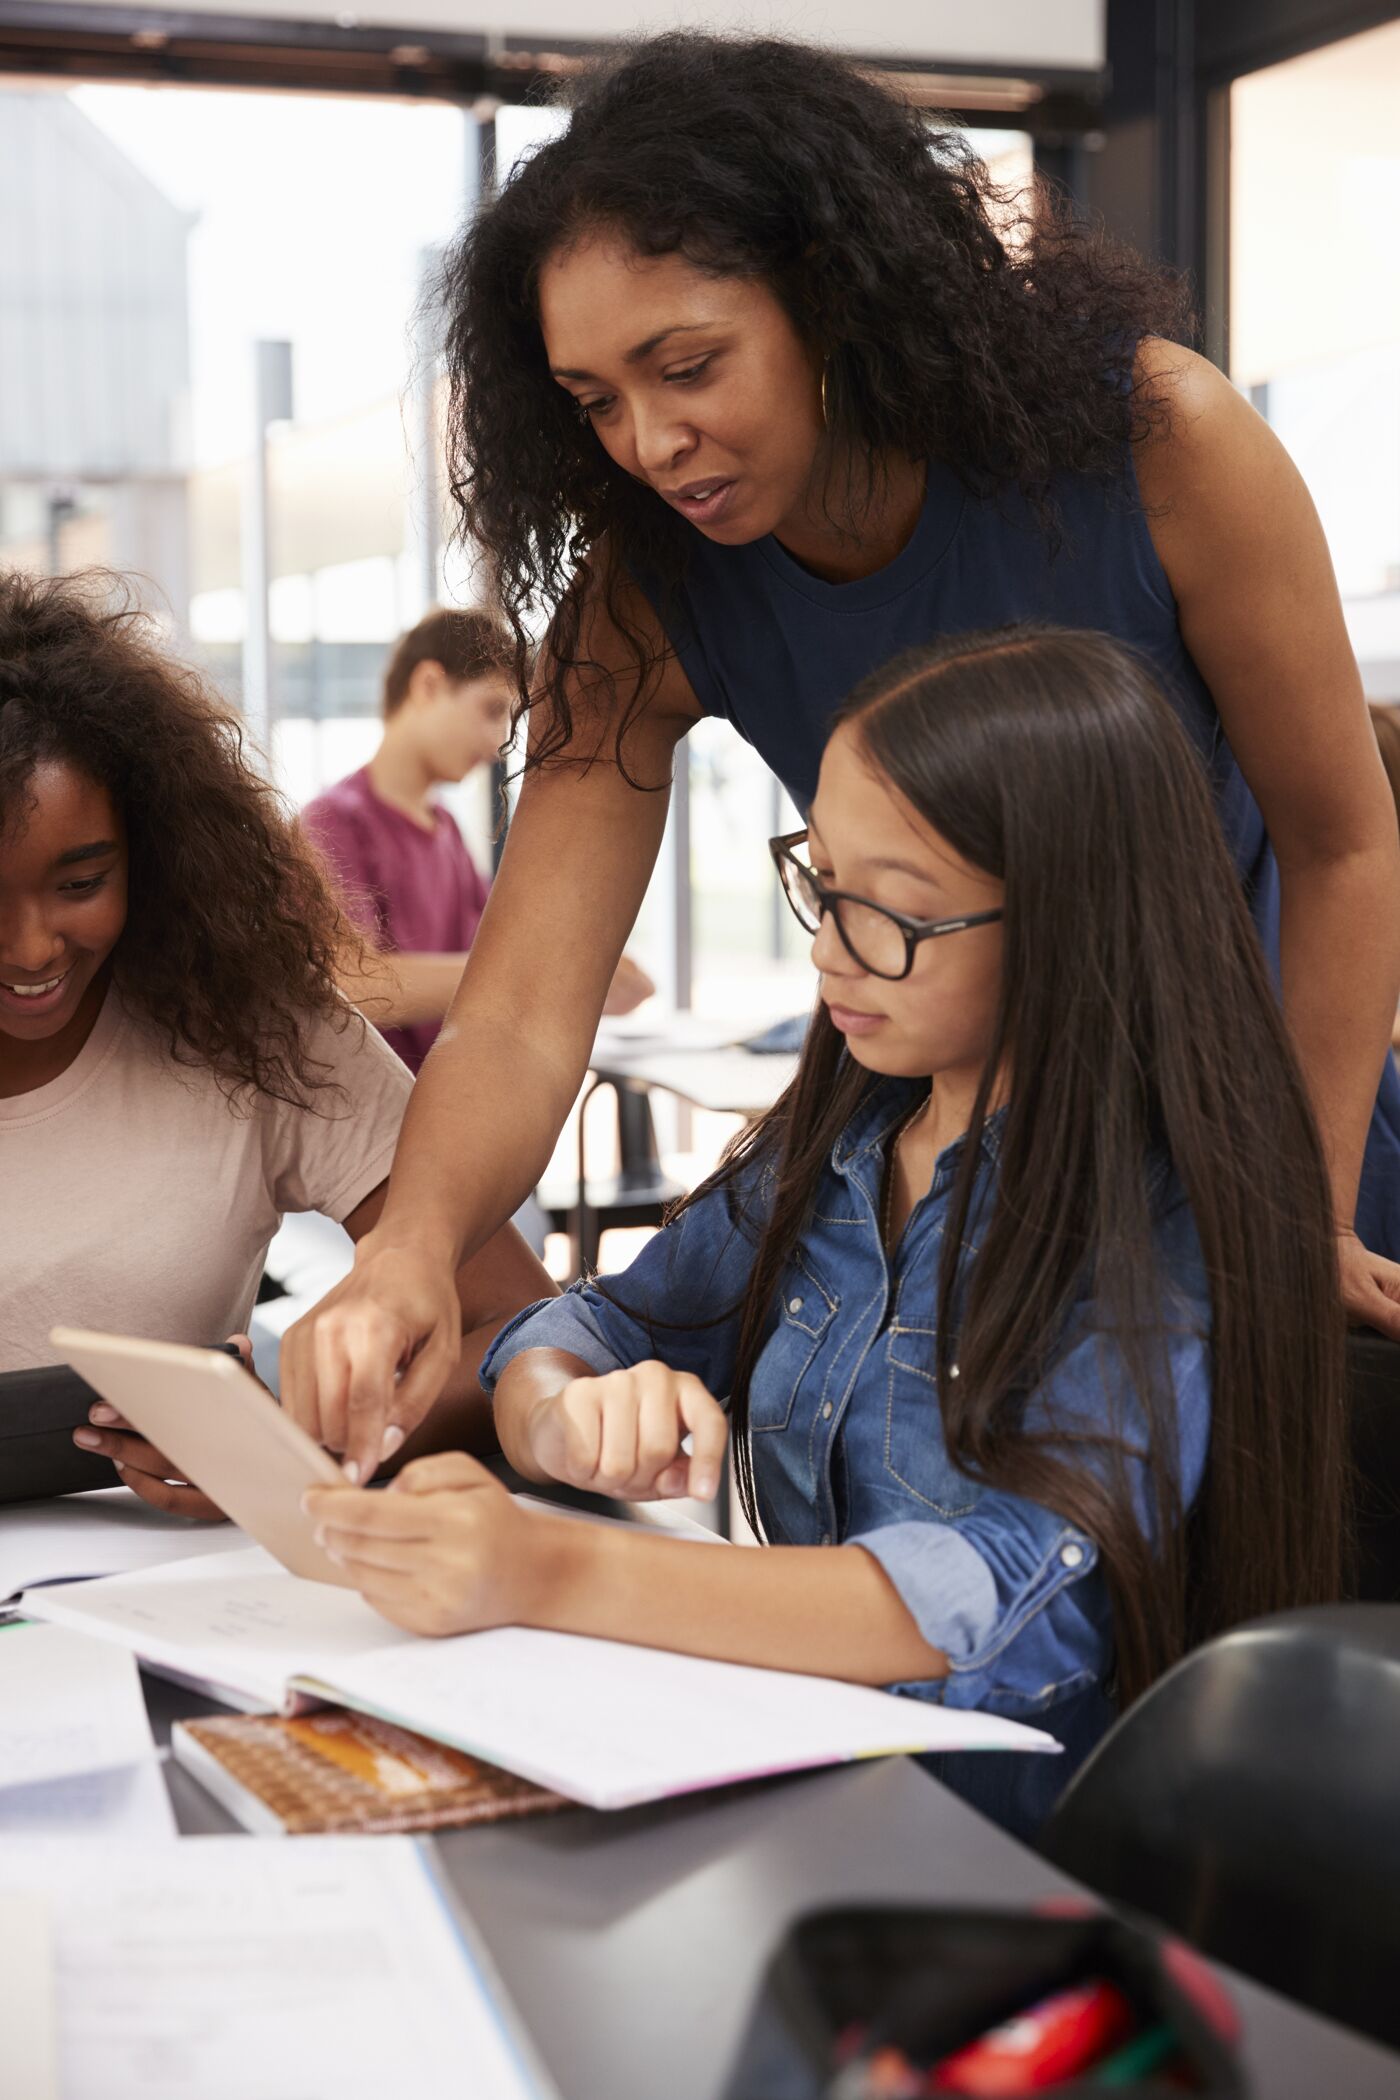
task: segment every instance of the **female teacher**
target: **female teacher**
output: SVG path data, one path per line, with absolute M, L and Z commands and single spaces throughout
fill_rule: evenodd
M 655 39 L 586 81 L 567 134 L 537 150 L 468 232 L 449 266 L 452 482 L 464 531 L 489 552 L 524 655 L 524 623 L 550 613 L 546 653 L 529 705 L 530 761 L 499 878 L 447 1025 L 412 1098 L 381 1223 L 359 1246 L 353 1274 L 287 1338 L 281 1384 L 292 1412 L 366 1473 L 426 1411 L 454 1359 L 462 1316 L 453 1271 L 516 1208 L 539 1176 L 581 1082 L 604 996 L 659 853 L 674 746 L 703 714 L 724 714 L 805 806 L 834 708 L 859 678 L 903 647 L 944 633 L 1031 618 L 1106 630 L 1149 657 L 1201 751 L 1261 937 L 1280 968 L 1282 997 L 1327 1147 L 1345 1295 L 1352 1318 L 1400 1334 L 1400 1093 L 1387 1056 L 1400 979 L 1400 846 L 1323 536 L 1305 487 L 1269 429 L 1213 366 L 1174 343 L 1187 321 L 1177 282 L 1044 207 L 1013 225 L 961 143 L 839 58 L 794 44 L 678 34 Z

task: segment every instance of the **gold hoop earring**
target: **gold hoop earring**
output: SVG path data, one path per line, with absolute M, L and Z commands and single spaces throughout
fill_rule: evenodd
M 820 380 L 820 403 L 823 426 L 824 430 L 829 430 L 830 425 L 828 389 L 828 364 L 824 361 L 821 369 Z

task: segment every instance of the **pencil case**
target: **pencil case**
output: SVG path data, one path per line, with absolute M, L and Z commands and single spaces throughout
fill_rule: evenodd
M 1237 2050 L 1238 2018 L 1229 1997 L 1207 1964 L 1189 1948 L 1088 1905 L 1071 1902 L 1036 1910 L 841 1907 L 810 1914 L 793 1925 L 770 1959 L 723 2100 L 839 2100 L 864 2088 L 852 2073 L 852 2058 L 867 2061 L 876 2050 L 921 2066 L 937 2065 L 1045 2001 L 1093 1979 L 1112 1986 L 1127 2002 L 1134 2034 L 1171 2033 L 1170 2068 L 1111 2083 L 1118 2092 L 1237 2100 L 1249 2092 Z M 1105 2100 L 1109 2087 L 1089 2067 L 1060 2082 L 1021 2088 L 1055 2094 L 1059 2100 Z

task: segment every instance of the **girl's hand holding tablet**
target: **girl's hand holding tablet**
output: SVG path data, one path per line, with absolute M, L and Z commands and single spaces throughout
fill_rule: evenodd
M 153 1446 L 109 1403 L 97 1400 L 89 1411 L 90 1427 L 74 1431 L 74 1442 L 83 1448 L 110 1459 L 121 1476 L 123 1483 L 151 1506 L 187 1518 L 206 1521 L 222 1521 L 225 1513 L 215 1502 L 196 1487 L 178 1478 L 170 1460 Z M 252 1370 L 252 1345 L 249 1337 L 241 1334 L 228 1337 L 246 1368 Z
M 112 1461 L 124 1484 L 151 1506 L 185 1518 L 221 1521 L 225 1512 L 198 1488 L 174 1477 L 173 1463 L 146 1440 L 112 1406 L 100 1401 L 89 1410 L 90 1428 L 74 1431 L 74 1443 Z
M 560 1528 L 548 1516 L 519 1508 L 510 1494 L 477 1460 L 456 1452 L 410 1462 L 384 1493 L 352 1488 L 312 1488 L 302 1506 L 317 1524 L 316 1541 L 345 1571 L 368 1603 L 394 1624 L 419 1635 L 444 1636 L 511 1624 L 559 1625 L 558 1591 L 570 1581 L 551 1546 Z M 628 1500 L 716 1494 L 725 1458 L 729 1430 L 723 1411 L 698 1378 L 651 1359 L 601 1377 L 572 1375 L 588 1367 L 561 1352 L 542 1349 L 514 1362 L 496 1390 L 496 1418 L 503 1452 L 519 1472 L 537 1482 L 552 1480 Z
M 333 1487 L 308 1489 L 301 1507 L 316 1523 L 316 1542 L 347 1574 L 368 1603 L 393 1624 L 419 1635 L 445 1636 L 505 1625 L 540 1623 L 536 1593 L 547 1572 L 548 1558 L 532 1554 L 527 1536 L 533 1524 L 549 1522 L 517 1507 L 512 1495 L 476 1460 L 463 1453 L 444 1453 L 409 1463 L 385 1492 Z

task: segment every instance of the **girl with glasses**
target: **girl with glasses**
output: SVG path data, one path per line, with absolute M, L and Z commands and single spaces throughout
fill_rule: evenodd
M 944 1759 L 944 1775 L 1008 1825 L 1029 1832 L 1112 1717 L 1194 1642 L 1250 1616 L 1339 1595 L 1345 1473 L 1339 1300 L 1324 1163 L 1298 1070 L 1196 756 L 1141 661 L 1100 636 L 1026 628 L 910 652 L 859 687 L 826 749 L 805 841 L 774 840 L 791 900 L 812 934 L 821 996 L 794 1084 L 624 1273 L 524 1313 L 494 1344 L 484 1368 L 503 1450 L 521 1473 L 627 1497 L 714 1494 L 731 1444 L 745 1512 L 767 1547 L 693 1548 L 632 1530 L 524 1515 L 472 1459 L 423 1459 L 385 1496 L 326 1489 L 311 1498 L 326 1540 L 373 1605 L 398 1624 L 436 1634 L 515 1621 L 874 1684 L 1035 1720 L 1061 1738 L 1067 1757 Z
M 1262 418 L 1189 342 L 1191 321 L 1178 279 L 1081 224 L 1047 196 L 998 197 L 959 132 L 833 53 L 773 40 L 675 34 L 649 40 L 579 77 L 568 130 L 528 157 L 465 234 L 445 276 L 452 485 L 466 542 L 483 549 L 518 637 L 517 682 L 531 753 L 499 880 L 447 1031 L 408 1117 L 385 1214 L 347 1282 L 284 1350 L 283 1389 L 295 1413 L 317 1426 L 323 1362 L 348 1359 L 362 1404 L 362 1454 L 428 1404 L 456 1343 L 452 1263 L 500 1222 L 539 1176 L 582 1081 L 611 969 L 632 927 L 660 846 L 675 749 L 701 716 L 720 716 L 753 745 L 805 812 L 836 710 L 860 680 L 910 645 L 1030 619 L 1107 633 L 1144 652 L 1209 771 L 1218 820 L 1277 982 L 1327 1150 L 1343 1295 L 1352 1318 L 1400 1338 L 1400 1085 L 1387 1052 L 1400 984 L 1400 844 L 1323 535 L 1305 486 Z M 538 676 L 526 680 L 527 642 L 542 612 L 550 621 Z

